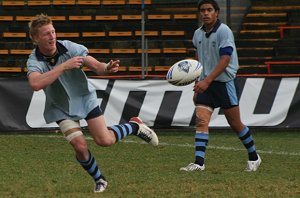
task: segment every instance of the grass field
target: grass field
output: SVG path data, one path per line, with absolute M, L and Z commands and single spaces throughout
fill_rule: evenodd
M 188 173 L 179 171 L 180 167 L 194 161 L 194 132 L 158 132 L 161 144 L 155 148 L 145 144 L 135 137 L 129 137 L 114 146 L 106 148 L 96 146 L 87 134 L 90 148 L 108 181 L 109 185 L 106 191 L 98 195 L 92 192 L 94 185 L 92 180 L 78 164 L 75 159 L 72 149 L 60 134 L 50 133 L 28 134 L 0 134 L 0 162 L 1 166 L 0 173 L 0 197 L 26 197 L 30 198 L 47 197 L 61 197 L 65 198 L 72 197 L 137 198 L 162 198 L 237 197 L 300 197 L 300 132 L 257 132 L 253 134 L 257 148 L 262 158 L 263 162 L 260 168 L 257 172 L 248 173 L 243 171 L 245 167 L 247 158 L 246 151 L 234 133 L 217 131 L 211 133 L 206 155 L 206 171 Z

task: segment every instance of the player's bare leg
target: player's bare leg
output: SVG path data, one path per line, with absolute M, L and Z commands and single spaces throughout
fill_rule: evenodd
M 197 105 L 196 108 L 196 123 L 195 144 L 195 162 L 191 163 L 184 167 L 181 167 L 180 170 L 185 171 L 203 171 L 205 168 L 204 160 L 205 158 L 205 151 L 208 144 L 209 135 L 209 131 L 208 127 L 211 116 L 213 112 L 213 109 L 207 106 L 203 105 Z
M 259 155 L 257 154 L 253 138 L 251 134 L 251 132 L 249 128 L 243 124 L 240 118 L 240 113 L 239 106 L 236 106 L 229 109 L 224 109 L 224 113 L 228 122 L 231 127 L 237 134 L 239 138 L 244 145 L 247 150 L 248 154 L 248 159 L 245 171 L 251 172 L 252 171 L 256 171 L 260 165 L 262 161 Z
M 59 123 L 59 125 L 61 130 L 64 135 L 65 139 L 71 144 L 76 154 L 76 158 L 77 160 L 80 164 L 94 180 L 95 181 L 95 185 L 94 192 L 102 192 L 106 189 L 107 185 L 107 180 L 106 182 L 105 178 L 98 167 L 97 163 L 94 157 L 88 149 L 88 146 L 85 138 L 82 132 L 78 121 L 68 120 L 64 120 Z
M 137 136 L 148 143 L 152 144 L 153 146 L 157 146 L 159 141 L 158 142 L 158 138 L 156 134 L 153 130 L 146 126 L 140 118 L 136 117 L 131 118 L 129 122 L 124 124 L 116 125 L 107 128 L 103 114 L 102 116 L 87 120 L 88 124 L 89 130 L 93 138 L 96 143 L 97 144 L 101 146 L 109 146 L 114 144 L 127 136 L 131 134 L 133 134 Z

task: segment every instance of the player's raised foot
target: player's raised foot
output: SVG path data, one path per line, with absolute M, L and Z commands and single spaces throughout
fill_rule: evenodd
M 143 121 L 138 117 L 132 117 L 129 122 L 131 122 L 135 123 L 139 125 L 139 128 L 137 133 L 136 136 L 140 137 L 140 138 L 148 143 L 152 144 L 153 146 L 157 146 L 159 142 L 158 138 L 155 132 L 143 123 Z
M 256 171 L 259 167 L 262 161 L 259 155 L 257 153 L 258 159 L 255 161 L 248 161 L 246 166 L 245 171 L 249 172 Z
M 105 178 L 100 178 L 102 179 L 98 179 L 100 180 L 96 182 L 94 192 L 97 193 L 103 192 L 106 188 L 108 184 L 108 182 L 103 179 Z
M 186 167 L 182 167 L 181 166 L 180 171 L 185 171 L 189 172 L 194 171 L 203 171 L 205 169 L 205 165 L 203 164 L 202 166 L 198 164 L 192 163 L 188 164 Z

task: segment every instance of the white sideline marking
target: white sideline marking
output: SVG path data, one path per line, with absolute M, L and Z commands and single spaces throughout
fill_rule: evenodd
M 300 156 L 300 153 L 291 152 L 293 153 L 286 152 L 282 152 L 270 151 L 257 150 L 258 153 L 270 154 L 283 155 L 296 156 Z M 232 147 L 228 147 L 220 146 L 222 147 L 216 146 L 207 146 L 207 148 L 219 150 L 223 150 L 240 151 L 245 151 L 245 149 L 240 149 Z M 185 147 L 189 147 L 194 148 L 194 145 L 192 144 L 187 144 L 189 143 L 183 144 L 177 144 L 163 143 L 159 143 L 159 145 L 164 146 L 168 146 Z M 140 142 L 128 140 L 122 140 L 122 142 L 131 143 L 146 144 L 148 144 L 144 142 Z
M 293 153 L 282 151 L 281 152 L 275 151 L 271 151 L 257 150 L 258 153 L 269 154 L 279 155 L 296 156 L 300 156 L 300 153 L 292 152 Z M 232 147 L 218 146 L 208 146 L 207 148 L 219 150 L 239 151 L 245 151 L 245 149 L 241 149 Z M 194 148 L 194 145 L 192 144 L 187 143 L 183 144 L 176 144 L 161 142 L 163 143 L 159 143 L 159 146 L 166 146 L 183 147 Z M 59 138 L 64 139 L 63 136 L 44 135 L 39 135 L 29 134 L 31 135 L 26 135 L 28 136 L 46 138 L 48 137 L 53 138 Z M 123 140 L 121 142 L 125 143 L 144 144 L 148 144 L 145 142 L 141 141 Z M 86 139 L 89 140 L 93 140 L 93 138 L 88 136 L 86 136 Z M 25 136 L 23 135 L 17 135 L 20 136 Z

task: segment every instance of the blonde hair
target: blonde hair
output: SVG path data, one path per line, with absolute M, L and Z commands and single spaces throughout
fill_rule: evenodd
M 28 24 L 29 30 L 29 35 L 31 39 L 38 34 L 38 29 L 41 27 L 45 25 L 52 24 L 52 21 L 50 17 L 49 17 L 45 14 L 38 14 L 40 15 L 36 15 Z

